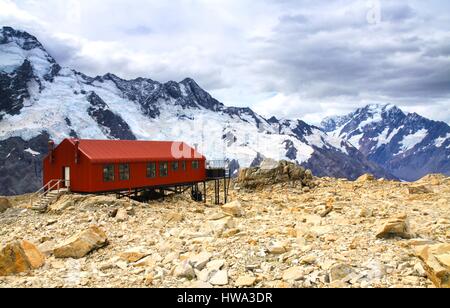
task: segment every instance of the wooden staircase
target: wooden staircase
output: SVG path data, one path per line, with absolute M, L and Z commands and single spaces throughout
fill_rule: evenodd
M 31 196 L 30 201 L 32 209 L 40 213 L 45 213 L 50 205 L 56 201 L 60 196 L 69 192 L 69 189 L 65 187 L 66 181 L 62 180 L 52 180 Z

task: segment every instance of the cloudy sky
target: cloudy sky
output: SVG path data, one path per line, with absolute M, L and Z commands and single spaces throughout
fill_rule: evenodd
M 192 77 L 205 89 L 218 99 L 228 105 L 251 107 L 263 115 L 303 119 L 316 124 L 326 115 L 343 114 L 368 103 L 394 103 L 408 111 L 415 111 L 431 118 L 450 122 L 450 1 L 344 0 L 169 0 L 0 0 L 0 24 L 24 29 L 37 36 L 59 63 L 90 75 L 102 75 L 110 71 L 124 78 L 146 77 L 163 82 L 170 80 L 180 81 L 186 77 Z

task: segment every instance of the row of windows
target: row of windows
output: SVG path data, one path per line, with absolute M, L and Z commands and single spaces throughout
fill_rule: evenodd
M 105 165 L 103 168 L 103 176 L 104 182 L 113 182 L 115 179 L 115 165 Z M 119 181 L 126 181 L 130 180 L 130 169 L 129 164 L 119 164 Z M 152 162 L 147 164 L 146 173 L 147 178 L 157 178 L 157 163 Z M 159 177 L 167 177 L 169 173 L 169 162 L 163 162 L 158 164 L 159 166 Z M 176 161 L 171 163 L 171 170 L 176 172 L 181 169 L 186 172 L 186 161 L 182 161 L 181 162 Z M 199 169 L 200 163 L 199 161 L 191 161 L 193 170 Z

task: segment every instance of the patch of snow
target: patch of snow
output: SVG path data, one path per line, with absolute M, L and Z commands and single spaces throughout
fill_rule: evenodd
M 6 159 L 10 157 L 12 153 L 15 149 L 14 147 L 13 150 L 7 154 L 8 155 L 4 158 Z
M 362 133 L 357 135 L 351 137 L 351 138 L 348 139 L 348 142 L 358 149 L 359 149 L 361 138 L 365 135 Z
M 393 109 L 397 107 L 393 104 L 387 104 L 388 105 L 385 105 L 384 109 L 386 110 L 384 111 L 388 111 Z
M 1 53 L 0 62 L 0 71 L 7 73 L 11 73 L 18 67 L 23 64 L 24 60 L 23 50 L 13 43 L 8 44 L 0 45 L 0 55 Z
M 310 145 L 315 146 L 319 148 L 329 147 L 333 147 L 342 152 L 348 154 L 347 149 L 345 146 L 345 142 L 341 138 L 326 134 L 319 130 L 315 129 L 312 129 L 313 133 L 309 136 L 305 136 L 305 138 L 308 142 Z
M 378 140 L 377 148 L 381 147 L 382 145 L 389 144 L 392 140 L 397 134 L 404 126 L 402 126 L 390 131 L 390 128 L 388 127 L 379 135 Z
M 443 147 L 442 146 L 450 137 L 450 133 L 449 133 L 444 137 L 440 137 L 435 140 L 435 146 L 439 148 L 439 147 Z
M 180 83 L 180 89 L 183 97 L 184 97 L 188 96 L 186 87 L 185 86 L 185 85 Z
M 7 73 L 11 73 L 18 67 L 23 64 L 26 59 L 30 60 L 34 72 L 37 76 L 42 77 L 49 72 L 51 64 L 50 61 L 50 56 L 43 50 L 39 48 L 35 48 L 30 50 L 26 50 L 22 48 L 15 42 L 11 42 L 11 43 L 0 45 L 0 71 Z
M 366 120 L 361 122 L 358 127 L 358 129 L 362 129 L 369 125 L 380 122 L 382 121 L 382 117 L 381 112 L 378 111 L 378 109 L 374 110 L 372 111 L 374 111 Z
M 427 135 L 428 134 L 428 130 L 424 129 L 422 129 L 416 132 L 416 133 L 405 136 L 401 142 L 401 148 L 399 153 L 396 154 L 399 154 L 405 152 L 413 148 L 418 144 L 422 142 Z
M 40 152 L 35 151 L 30 148 L 28 148 L 23 151 L 26 152 L 34 156 L 37 156 L 41 154 Z

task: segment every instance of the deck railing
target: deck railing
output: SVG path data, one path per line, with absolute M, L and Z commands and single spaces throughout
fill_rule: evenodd
M 59 193 L 63 188 L 70 187 L 70 181 L 64 180 L 55 179 L 50 181 L 36 192 L 30 196 L 30 203 L 32 207 L 34 205 L 33 204 L 36 199 L 40 199 L 46 195 L 49 191 L 54 191 L 55 189 Z
M 227 160 L 208 160 L 206 163 L 206 168 L 209 169 L 227 169 L 229 164 L 229 161 Z

